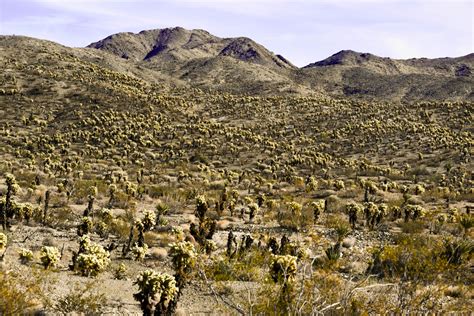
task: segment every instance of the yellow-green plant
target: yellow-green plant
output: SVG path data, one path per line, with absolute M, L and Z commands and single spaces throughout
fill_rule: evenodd
M 110 262 L 110 253 L 104 249 L 101 245 L 91 243 L 87 243 L 84 248 L 84 251 L 77 256 L 75 269 L 80 272 L 84 276 L 95 276 L 104 271 L 108 266 Z
M 55 247 L 51 246 L 43 246 L 40 251 L 40 260 L 45 269 L 48 269 L 55 266 L 59 262 L 60 258 L 60 254 L 59 250 Z
M 6 234 L 2 233 L 0 233 L 0 251 L 3 251 L 6 247 L 8 243 L 8 239 Z
M 167 315 L 172 313 L 171 302 L 177 299 L 179 291 L 175 278 L 165 273 L 156 272 L 152 270 L 147 270 L 141 272 L 134 284 L 138 286 L 138 292 L 133 295 L 135 299 L 139 302 L 144 315 Z
M 31 250 L 23 248 L 21 248 L 18 252 L 20 262 L 23 264 L 27 264 L 33 261 L 34 257 L 33 253 Z

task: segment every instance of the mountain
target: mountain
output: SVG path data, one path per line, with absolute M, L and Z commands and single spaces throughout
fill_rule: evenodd
M 474 53 L 460 58 L 416 59 L 400 60 L 381 57 L 368 53 L 361 53 L 349 50 L 341 51 L 323 60 L 298 68 L 281 55 L 276 55 L 261 45 L 248 38 L 220 38 L 202 30 L 187 30 L 179 27 L 144 31 L 137 34 L 131 33 L 118 33 L 87 46 L 111 53 L 137 64 L 144 68 L 153 70 L 200 88 L 228 91 L 234 93 L 262 94 L 266 95 L 286 93 L 303 94 L 321 93 L 336 97 L 413 101 L 413 100 L 444 99 L 455 100 L 474 99 L 474 78 L 472 74 L 474 67 Z
M 429 59 L 425 58 L 401 60 L 381 57 L 368 53 L 362 53 L 346 50 L 337 53 L 323 60 L 308 65 L 301 69 L 300 81 L 308 85 L 316 85 L 330 95 L 354 96 L 392 100 L 406 100 L 451 99 L 455 100 L 462 99 L 474 100 L 474 78 L 472 74 L 474 67 L 474 54 L 456 58 L 443 58 Z
M 147 30 L 136 33 L 127 32 L 114 34 L 91 44 L 84 48 L 69 48 L 55 43 L 24 37 L 9 36 L 1 37 L 0 48 L 5 58 L 14 58 L 18 51 L 35 51 L 40 45 L 44 51 L 60 52 L 62 56 L 69 55 L 105 68 L 131 75 L 150 84 L 158 84 L 170 87 L 189 87 L 240 94 L 255 95 L 325 95 L 338 98 L 352 98 L 368 100 L 405 101 L 430 100 L 474 100 L 474 54 L 456 58 L 442 58 L 430 59 L 424 58 L 400 60 L 347 50 L 341 51 L 323 60 L 315 62 L 301 68 L 295 66 L 283 56 L 274 53 L 247 37 L 229 38 L 222 38 L 215 36 L 204 30 L 189 30 L 179 27 L 161 29 Z

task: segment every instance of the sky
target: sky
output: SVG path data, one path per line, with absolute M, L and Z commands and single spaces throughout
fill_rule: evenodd
M 203 29 L 219 37 L 249 37 L 275 53 L 280 54 L 299 67 L 323 59 L 341 50 L 349 49 L 361 52 L 369 52 L 380 56 L 394 58 L 433 57 L 456 57 L 474 52 L 474 0 L 291 0 L 57 0 L 0 0 L 0 35 L 22 35 L 51 40 L 67 46 L 81 47 L 118 32 L 138 32 L 142 30 L 180 26 L 189 29 Z

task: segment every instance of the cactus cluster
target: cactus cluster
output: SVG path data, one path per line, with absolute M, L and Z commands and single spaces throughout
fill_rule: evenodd
M 59 250 L 55 247 L 51 246 L 43 246 L 40 251 L 40 260 L 42 264 L 45 269 L 48 269 L 57 265 L 61 258 Z
M 284 284 L 293 280 L 296 275 L 297 269 L 297 257 L 290 255 L 272 255 L 271 259 L 270 268 L 270 273 L 271 277 L 274 282 Z
M 133 295 L 135 299 L 139 302 L 144 315 L 164 315 L 168 314 L 170 303 L 177 298 L 179 290 L 177 286 L 176 281 L 173 277 L 165 273 L 156 272 L 152 270 L 146 270 L 141 272 L 134 283 L 134 284 L 138 286 L 138 292 Z
M 79 241 L 80 245 L 80 249 L 75 260 L 74 270 L 78 271 L 81 275 L 86 276 L 95 276 L 102 272 L 106 270 L 110 262 L 110 253 L 107 251 L 100 245 L 92 243 L 87 235 L 85 235 Z

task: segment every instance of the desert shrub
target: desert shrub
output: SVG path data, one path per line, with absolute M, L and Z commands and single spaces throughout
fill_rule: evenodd
M 105 294 L 98 292 L 96 288 L 96 282 L 87 282 L 83 285 L 76 284 L 67 294 L 58 298 L 56 303 L 52 308 L 55 313 L 59 313 L 63 315 L 77 314 L 90 315 L 101 315 L 103 312 L 107 302 Z
M 45 291 L 45 287 L 50 283 L 49 275 L 43 271 L 39 272 L 33 269 L 28 273 L 22 273 L 0 270 L 0 315 L 24 315 L 31 314 L 45 306 L 50 304 L 49 299 Z
M 421 235 L 400 234 L 397 238 L 395 245 L 390 245 L 380 248 L 374 248 L 372 251 L 372 261 L 368 270 L 371 273 L 377 274 L 384 277 L 397 277 L 409 280 L 423 280 L 427 281 L 431 280 L 441 273 L 447 272 L 449 263 L 443 255 L 443 244 L 440 239 L 426 237 Z
M 60 259 L 60 254 L 59 250 L 55 247 L 49 246 L 43 246 L 40 251 L 40 260 L 45 269 L 48 269 L 55 266 L 59 261 Z
M 425 223 L 424 223 L 421 221 L 416 221 L 414 222 L 404 222 L 399 224 L 403 233 L 408 234 L 418 234 L 423 232 L 425 228 Z
M 471 258 L 474 253 L 474 241 L 467 239 L 468 240 L 460 239 L 445 239 L 443 244 L 444 248 L 442 254 L 449 264 L 459 265 L 467 261 Z
M 161 273 L 151 270 L 147 270 L 141 272 L 134 284 L 138 286 L 139 292 L 133 295 L 135 299 L 139 302 L 144 315 L 165 315 L 169 313 L 170 304 L 177 296 L 179 290 L 176 284 L 176 280 L 171 276 L 165 273 Z

